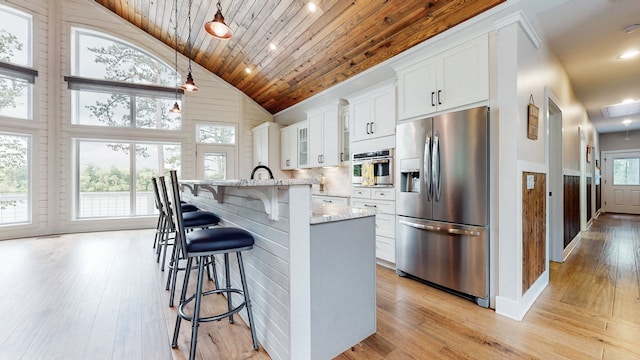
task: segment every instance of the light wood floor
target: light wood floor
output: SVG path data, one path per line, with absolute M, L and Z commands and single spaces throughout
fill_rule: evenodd
M 640 359 L 640 216 L 604 215 L 597 220 L 565 264 L 552 263 L 551 283 L 522 322 L 507 319 L 467 301 L 408 279 L 397 277 L 394 272 L 385 268 L 378 268 L 378 332 L 337 358 L 340 359 Z M 154 259 L 151 244 L 152 231 L 127 231 L 121 232 L 79 234 L 54 237 L 0 241 L 0 359 L 186 359 L 188 350 L 189 323 L 183 323 L 179 349 L 172 350 L 169 344 L 175 319 L 175 310 L 168 307 L 168 294 L 164 289 L 164 277 Z M 198 343 L 199 357 L 203 359 L 269 359 L 264 350 L 252 351 L 249 329 L 239 320 L 232 326 L 225 321 L 201 324 Z M 207 300 L 207 311 L 214 311 L 225 305 L 221 298 Z

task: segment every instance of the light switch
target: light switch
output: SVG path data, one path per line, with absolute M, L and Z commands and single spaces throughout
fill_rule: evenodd
M 528 190 L 534 189 L 535 185 L 534 175 L 527 175 L 526 181 L 526 185 Z

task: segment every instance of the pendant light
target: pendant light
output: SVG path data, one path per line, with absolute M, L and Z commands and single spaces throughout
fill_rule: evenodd
M 222 8 L 219 0 L 218 0 L 217 5 L 217 11 L 215 15 L 214 14 L 214 19 L 206 23 L 204 27 L 207 33 L 218 39 L 228 39 L 232 37 L 232 31 L 229 26 L 225 23 L 224 18 L 222 14 Z
M 174 43 L 175 53 L 175 63 L 174 82 L 176 85 L 175 102 L 173 106 L 170 110 L 171 113 L 181 113 L 180 107 L 178 103 L 178 79 L 177 81 L 178 75 L 178 34 L 177 30 L 178 14 L 177 0 L 175 0 L 174 5 L 175 14 L 174 31 L 174 39 L 175 45 Z
M 181 87 L 182 90 L 193 92 L 200 90 L 195 84 L 193 79 L 191 65 L 191 54 L 192 50 L 191 43 L 191 12 L 192 0 L 189 0 L 188 9 L 188 37 L 187 41 L 188 53 L 188 71 L 187 78 L 185 82 Z

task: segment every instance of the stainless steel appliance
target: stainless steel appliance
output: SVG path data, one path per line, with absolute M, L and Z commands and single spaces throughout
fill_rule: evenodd
M 489 109 L 485 107 L 471 109 L 398 124 L 396 134 L 396 156 L 398 163 L 400 184 L 397 188 L 396 265 L 398 274 L 412 276 L 454 291 L 461 295 L 473 298 L 479 306 L 489 307 L 489 147 Z
M 385 149 L 381 150 L 352 154 L 352 184 L 355 186 L 365 186 L 392 187 L 394 174 L 393 171 L 393 149 Z M 369 175 L 365 169 L 368 165 L 371 170 Z M 368 174 L 371 179 L 367 179 Z

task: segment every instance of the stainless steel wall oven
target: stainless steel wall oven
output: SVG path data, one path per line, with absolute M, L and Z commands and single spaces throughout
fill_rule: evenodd
M 389 187 L 393 187 L 393 149 L 384 149 L 380 150 L 353 154 L 352 159 L 352 182 L 354 186 L 366 186 Z

